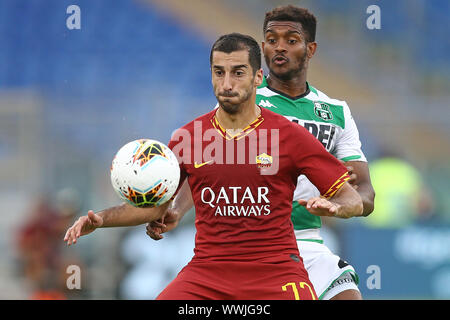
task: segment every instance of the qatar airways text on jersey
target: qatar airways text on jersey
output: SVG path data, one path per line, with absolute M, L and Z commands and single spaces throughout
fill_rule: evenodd
M 214 216 L 242 216 L 246 217 L 268 215 L 271 213 L 270 202 L 268 198 L 269 191 L 269 187 L 257 187 L 255 194 L 250 187 L 234 186 L 230 186 L 228 187 L 221 187 L 217 194 L 211 187 L 204 187 L 201 192 L 201 201 L 214 209 Z

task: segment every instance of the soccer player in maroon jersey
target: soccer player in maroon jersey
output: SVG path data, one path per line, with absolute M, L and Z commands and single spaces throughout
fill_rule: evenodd
M 214 91 L 220 107 L 196 119 L 176 131 L 168 145 L 179 159 L 181 172 L 179 188 L 188 182 L 196 210 L 196 239 L 193 259 L 161 293 L 157 299 L 189 300 L 194 299 L 317 299 L 299 254 L 290 217 L 292 206 L 292 197 L 299 174 L 305 174 L 318 188 L 323 196 L 309 199 L 306 205 L 313 214 L 345 217 L 350 212 L 362 212 L 362 201 L 357 192 L 346 182 L 349 177 L 346 168 L 325 150 L 323 146 L 305 129 L 268 110 L 261 108 L 255 104 L 256 88 L 262 83 L 261 53 L 257 42 L 249 36 L 233 33 L 219 38 L 212 47 L 210 60 Z M 76 221 L 67 232 L 64 240 L 69 244 L 75 243 L 80 236 L 85 235 L 100 227 L 131 226 L 159 220 L 167 225 L 171 220 L 164 220 L 170 201 L 156 208 L 136 208 L 126 203 L 97 213 L 91 211 Z

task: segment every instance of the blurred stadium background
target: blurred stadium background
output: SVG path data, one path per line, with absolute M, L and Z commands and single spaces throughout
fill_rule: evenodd
M 210 110 L 215 104 L 209 74 L 209 49 L 218 35 L 234 31 L 251 34 L 261 42 L 264 13 L 275 6 L 291 3 L 309 8 L 318 18 L 318 51 L 309 70 L 309 82 L 333 97 L 348 101 L 359 128 L 364 150 L 371 164 L 371 174 L 377 194 L 376 211 L 370 218 L 341 221 L 326 219 L 323 234 L 326 244 L 355 266 L 360 276 L 360 288 L 365 299 L 450 299 L 450 293 L 450 75 L 450 34 L 448 24 L 450 2 L 446 0 L 343 0 L 339 1 L 201 0 L 182 1 L 176 0 L 93 0 L 2 0 L 0 4 L 0 191 L 0 299 L 58 298 L 79 299 L 153 299 L 191 257 L 194 233 L 192 212 L 185 218 L 181 227 L 156 243 L 145 235 L 144 227 L 101 230 L 83 239 L 74 247 L 65 248 L 62 239 L 65 230 L 80 214 L 118 204 L 119 200 L 110 186 L 109 169 L 113 155 L 125 142 L 144 137 L 168 141 L 172 131 L 197 116 Z M 381 8 L 381 30 L 368 30 L 366 8 L 374 3 Z M 69 30 L 66 25 L 68 5 L 77 4 L 81 10 L 81 29 Z M 82 274 L 81 289 L 67 290 L 68 265 L 79 265 Z M 373 287 L 372 266 L 378 266 L 381 273 L 381 288 Z

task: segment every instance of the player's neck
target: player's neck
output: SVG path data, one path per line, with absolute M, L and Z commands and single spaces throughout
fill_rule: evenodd
M 269 76 L 267 78 L 267 82 L 270 88 L 292 97 L 297 97 L 305 94 L 308 88 L 306 81 L 306 73 L 302 73 L 295 77 L 289 80 L 283 80 L 277 77 L 273 74 L 269 72 Z
M 253 98 L 252 102 L 242 106 L 238 112 L 234 114 L 230 114 L 223 110 L 223 108 L 219 107 L 215 115 L 218 121 L 222 127 L 226 130 L 241 131 L 258 118 L 261 113 L 261 109 L 255 104 Z

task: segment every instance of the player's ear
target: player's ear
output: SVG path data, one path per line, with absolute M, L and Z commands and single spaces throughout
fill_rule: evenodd
M 307 45 L 307 55 L 309 59 L 311 59 L 315 53 L 317 48 L 317 42 L 308 42 Z
M 261 67 L 260 69 L 256 71 L 254 78 L 254 83 L 255 87 L 257 87 L 261 85 L 263 81 L 264 76 L 263 75 L 263 70 Z
M 265 42 L 263 40 L 261 43 L 261 48 L 264 53 Z

